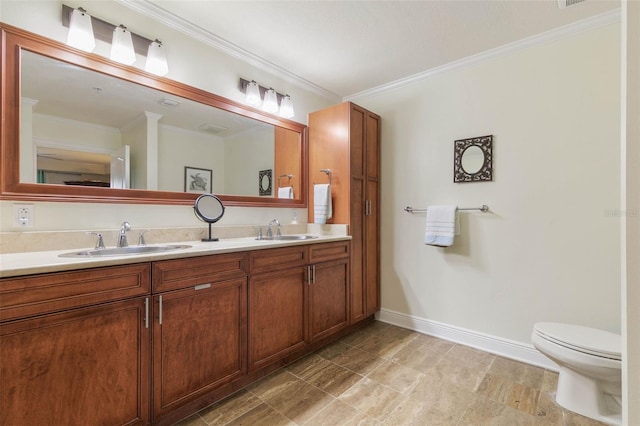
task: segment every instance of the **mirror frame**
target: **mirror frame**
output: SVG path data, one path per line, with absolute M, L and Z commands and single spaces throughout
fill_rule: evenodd
M 454 182 L 457 183 L 471 182 L 492 181 L 492 143 L 493 135 L 484 136 L 454 141 Z M 462 166 L 462 157 L 465 151 L 472 146 L 476 146 L 481 149 L 484 157 L 482 167 L 476 172 L 471 174 L 464 170 Z
M 301 143 L 301 156 L 300 199 L 286 199 L 215 194 L 226 206 L 307 208 L 307 166 L 308 160 L 307 125 L 281 118 L 231 100 L 176 81 L 154 75 L 133 67 L 122 65 L 102 56 L 81 51 L 54 40 L 0 22 L 1 37 L 0 56 L 3 77 L 0 82 L 0 93 L 2 129 L 0 136 L 0 200 L 13 200 L 103 203 L 192 205 L 200 194 L 136 189 L 121 189 L 21 183 L 19 175 L 20 99 L 20 53 L 22 49 L 63 61 L 94 71 L 148 87 L 251 118 L 300 133 Z

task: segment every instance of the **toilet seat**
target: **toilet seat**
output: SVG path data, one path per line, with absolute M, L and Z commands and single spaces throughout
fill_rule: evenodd
M 621 336 L 610 332 L 575 325 L 549 322 L 542 322 L 534 324 L 534 332 L 541 338 L 564 347 L 594 356 L 604 358 L 621 361 Z

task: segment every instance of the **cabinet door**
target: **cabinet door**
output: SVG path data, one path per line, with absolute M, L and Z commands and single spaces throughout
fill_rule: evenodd
M 134 299 L 10 322 L 0 325 L 0 425 L 122 425 L 147 424 L 149 419 L 149 330 L 146 326 L 147 298 Z
M 246 370 L 246 290 L 247 277 L 212 284 L 208 283 L 185 289 L 154 296 L 153 311 L 154 324 L 153 329 L 153 348 L 154 352 L 153 369 L 154 384 L 153 395 L 153 405 L 154 419 L 171 410 L 245 374 Z
M 305 321 L 304 317 L 306 285 L 306 266 L 299 266 L 276 272 L 251 276 L 249 284 L 249 367 L 250 371 L 278 361 L 294 351 L 303 348 L 305 344 Z
M 309 312 L 310 342 L 315 341 L 332 334 L 347 326 L 349 322 L 349 310 L 348 306 L 349 294 L 349 258 L 315 264 L 310 266 L 310 276 L 308 281 L 309 289 Z

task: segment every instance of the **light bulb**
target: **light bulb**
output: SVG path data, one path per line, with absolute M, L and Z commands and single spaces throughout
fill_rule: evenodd
M 263 110 L 269 113 L 276 113 L 278 110 L 278 105 L 276 91 L 272 88 L 271 88 L 265 92 L 265 96 L 263 106 Z
M 95 47 L 95 40 L 92 26 L 91 17 L 83 8 L 77 8 L 72 11 L 70 16 L 69 29 L 67 40 L 68 45 L 87 52 L 92 52 Z
M 282 98 L 280 108 L 279 115 L 284 118 L 292 118 L 294 115 L 294 111 L 292 102 L 290 96 L 287 94 Z
M 259 87 L 255 81 L 250 81 L 252 82 L 247 83 L 245 93 L 246 91 L 246 98 L 245 100 L 248 105 L 253 106 L 257 106 L 261 103 L 261 99 Z
M 134 63 L 136 59 L 136 57 L 133 45 L 131 34 L 123 24 L 114 29 L 112 45 L 111 46 L 111 53 L 110 58 L 115 61 L 122 63 L 126 65 L 130 65 Z
M 160 76 L 165 76 L 168 72 L 168 67 L 164 45 L 157 39 L 151 43 L 148 50 L 146 63 L 145 68 L 146 71 Z

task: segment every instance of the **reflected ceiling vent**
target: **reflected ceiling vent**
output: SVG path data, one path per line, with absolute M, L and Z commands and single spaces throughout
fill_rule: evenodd
M 567 7 L 586 1 L 584 0 L 558 0 L 558 7 L 562 9 Z
M 157 102 L 162 105 L 167 107 L 174 108 L 180 105 L 180 102 L 170 99 L 164 98 Z
M 205 132 L 216 135 L 224 132 L 228 130 L 228 128 L 221 126 L 208 123 L 204 123 L 198 127 L 199 130 Z

